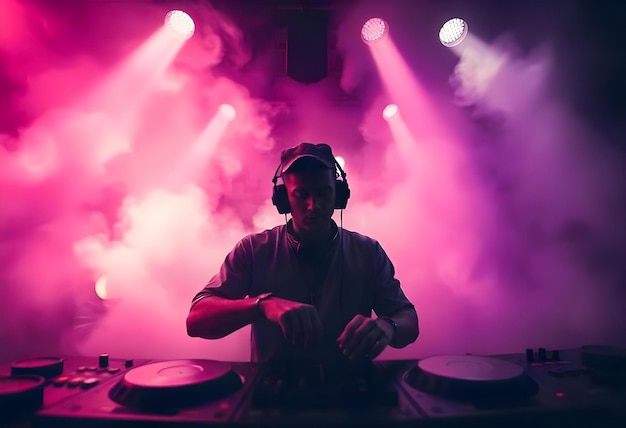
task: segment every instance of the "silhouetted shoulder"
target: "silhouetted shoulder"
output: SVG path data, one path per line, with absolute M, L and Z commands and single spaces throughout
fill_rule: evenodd
M 339 228 L 340 237 L 349 242 L 359 245 L 367 247 L 380 247 L 379 241 L 371 237 L 358 232 L 348 230 L 344 228 Z M 343 233 L 343 236 L 340 235 Z
M 283 234 L 287 233 L 285 225 L 279 225 L 269 229 L 267 229 L 260 232 L 251 233 L 246 236 L 240 241 L 244 246 L 248 246 L 252 249 L 258 249 L 267 246 L 274 247 L 281 238 Z

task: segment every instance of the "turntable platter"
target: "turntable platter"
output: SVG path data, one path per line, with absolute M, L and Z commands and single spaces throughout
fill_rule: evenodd
M 231 365 L 227 363 L 223 362 L 207 360 L 175 360 L 149 364 L 130 370 L 123 378 L 128 384 L 139 387 L 173 388 L 215 381 L 220 379 L 227 375 L 231 370 Z
M 243 378 L 233 371 L 231 364 L 219 361 L 196 359 L 164 361 L 148 364 L 130 370 L 123 377 L 110 391 L 109 395 L 112 400 L 125 406 L 146 409 L 166 411 L 208 402 L 225 397 L 233 393 L 243 385 Z
M 468 399 L 474 401 L 489 401 L 518 400 L 535 394 L 538 388 L 535 382 L 529 377 L 521 366 L 507 361 L 495 358 L 469 355 L 443 355 L 426 358 L 419 361 L 406 373 L 405 380 L 410 386 L 428 393 L 455 399 Z
M 498 381 L 515 379 L 523 375 L 524 371 L 522 367 L 506 361 L 492 358 L 468 355 L 453 356 L 437 356 L 428 358 L 418 361 L 417 365 L 423 371 L 431 374 L 431 375 L 467 381 Z
M 36 410 L 43 405 L 44 388 L 45 378 L 33 375 L 20 375 L 8 377 L 0 376 L 0 421 L 7 419 L 17 414 L 26 413 Z
M 42 376 L 46 378 L 51 378 L 62 374 L 64 366 L 64 362 L 62 358 L 52 357 L 43 357 L 39 358 L 35 358 L 16 361 L 11 364 L 11 375 L 35 375 Z

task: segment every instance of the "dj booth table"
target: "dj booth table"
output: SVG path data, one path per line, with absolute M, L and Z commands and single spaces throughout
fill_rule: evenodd
M 469 427 L 620 427 L 626 426 L 626 350 L 604 346 L 585 346 L 577 349 L 559 350 L 528 350 L 524 353 L 492 356 L 458 355 L 439 355 L 421 359 L 327 364 L 308 362 L 256 363 L 187 359 L 161 361 L 79 356 L 31 358 L 0 367 L 0 426 L 45 428 L 58 427 L 185 427 L 189 426 L 260 427 L 322 426 L 329 427 Z

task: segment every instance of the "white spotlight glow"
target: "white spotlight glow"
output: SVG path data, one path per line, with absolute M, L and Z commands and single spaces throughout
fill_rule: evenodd
M 378 42 L 382 40 L 387 36 L 389 29 L 387 22 L 381 18 L 370 18 L 363 26 L 361 32 L 361 38 L 364 43 L 368 44 L 372 44 Z
M 345 161 L 343 157 L 339 156 L 335 156 L 335 159 L 337 163 L 343 169 L 345 169 Z
M 99 277 L 96 282 L 95 285 L 95 291 L 97 295 L 99 298 L 104 300 L 109 298 L 107 287 L 107 281 L 106 276 L 102 275 L 104 276 Z
M 229 121 L 231 121 L 235 119 L 236 115 L 236 111 L 234 107 L 232 105 L 228 104 L 221 104 L 218 108 L 219 114 Z
M 383 110 L 383 114 L 382 112 L 383 117 L 385 120 L 389 120 L 393 117 L 396 116 L 399 110 L 398 106 L 395 104 L 388 104 Z
M 465 21 L 459 18 L 454 18 L 447 21 L 441 28 L 439 34 L 439 38 L 441 42 L 444 46 L 449 47 L 455 46 L 461 43 L 465 38 L 468 32 L 468 27 Z
M 173 10 L 168 12 L 165 19 L 165 26 L 172 31 L 175 36 L 183 39 L 184 40 L 191 38 L 194 33 L 195 29 L 195 25 L 193 19 L 186 13 L 180 10 Z

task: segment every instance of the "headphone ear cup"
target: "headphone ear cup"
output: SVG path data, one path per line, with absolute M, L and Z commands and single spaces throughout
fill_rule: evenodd
M 342 209 L 346 208 L 348 199 L 350 198 L 350 190 L 347 181 L 343 180 L 336 180 L 335 185 L 335 209 Z
M 287 214 L 291 212 L 291 210 L 288 198 L 288 194 L 286 188 L 287 187 L 283 184 L 273 186 L 272 202 L 275 206 L 280 214 Z

